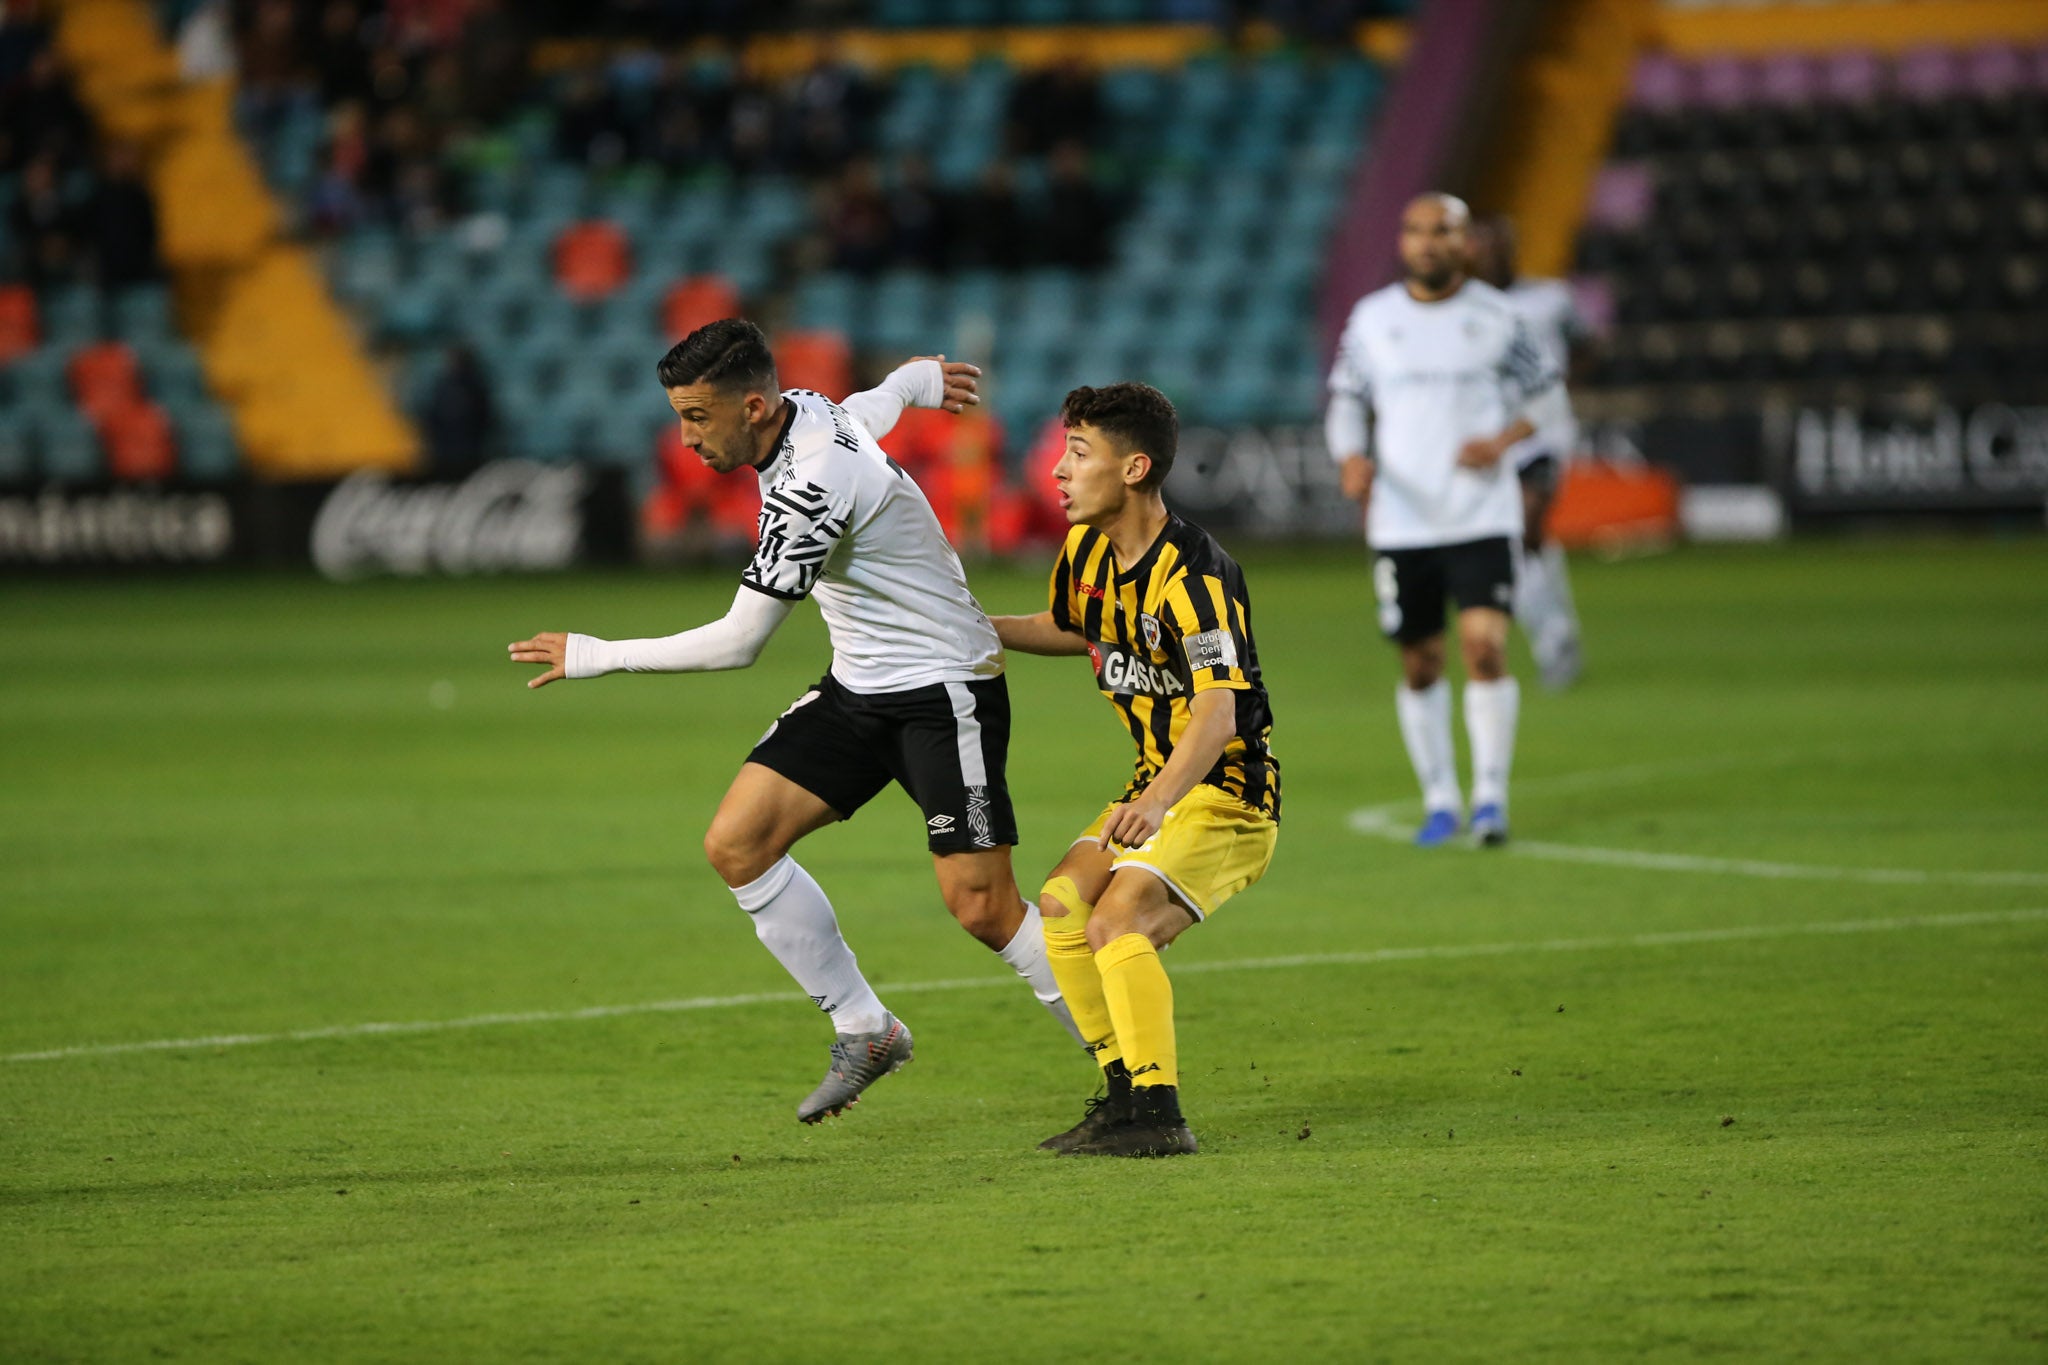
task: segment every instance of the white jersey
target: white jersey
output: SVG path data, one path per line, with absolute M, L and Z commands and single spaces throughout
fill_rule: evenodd
M 851 691 L 874 694 L 995 676 L 1003 671 L 1003 652 L 993 626 L 969 591 L 963 568 L 921 490 L 843 407 L 812 391 L 797 389 L 782 394 L 791 411 L 774 455 L 760 471 L 763 496 L 757 552 L 741 576 L 746 587 L 789 601 L 813 596 L 825 618 L 833 647 L 832 675 Z
M 1529 326 L 1533 339 L 1553 371 L 1561 377 L 1569 373 L 1571 350 L 1590 334 L 1568 284 L 1562 280 L 1521 278 L 1514 281 L 1505 293 Z M 1568 402 L 1556 404 L 1551 416 L 1532 437 L 1516 446 L 1509 456 L 1519 468 L 1546 454 L 1563 462 L 1577 450 L 1578 429 Z
M 1417 549 L 1522 533 L 1522 499 L 1512 460 L 1477 471 L 1456 464 L 1465 442 L 1498 434 L 1521 415 L 1536 420 L 1531 407 L 1558 384 L 1525 324 L 1500 290 L 1469 279 L 1452 296 L 1432 302 L 1417 301 L 1399 282 L 1368 295 L 1356 304 L 1344 329 L 1329 382 L 1331 391 L 1366 404 L 1372 413 L 1375 474 L 1367 521 L 1368 540 L 1377 549 Z

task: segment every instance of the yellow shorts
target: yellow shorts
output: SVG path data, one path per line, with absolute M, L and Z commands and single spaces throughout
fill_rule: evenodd
M 1202 920 L 1240 891 L 1260 879 L 1270 866 L 1277 840 L 1278 824 L 1268 815 L 1244 804 L 1213 785 L 1199 784 L 1169 810 L 1161 827 L 1149 841 L 1134 850 L 1111 845 L 1113 871 L 1130 867 L 1141 868 L 1162 880 L 1177 900 Z M 1076 842 L 1099 840 L 1106 821 L 1121 803 L 1110 803 Z

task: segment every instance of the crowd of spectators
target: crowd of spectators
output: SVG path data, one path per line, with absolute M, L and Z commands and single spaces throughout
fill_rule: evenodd
M 41 289 L 68 283 L 95 282 L 112 289 L 158 277 L 157 218 L 136 148 L 101 143 L 53 46 L 49 25 L 36 0 L 15 0 L 0 10 L 0 188 L 6 228 L 0 239 L 0 277 Z
M 316 171 L 304 205 L 309 228 L 336 233 L 370 221 L 429 227 L 461 210 L 461 186 L 450 151 L 503 116 L 527 93 L 532 32 L 520 6 L 507 0 L 202 0 L 179 19 L 180 52 L 209 49 L 205 34 L 224 30 L 231 39 L 226 52 L 238 84 L 237 113 L 242 127 L 262 147 L 300 123 L 316 119 L 322 126 Z

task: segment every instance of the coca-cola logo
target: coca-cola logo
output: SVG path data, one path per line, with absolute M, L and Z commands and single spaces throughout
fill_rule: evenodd
M 310 552 L 316 568 L 330 578 L 344 580 L 380 572 L 411 575 L 564 569 L 575 559 L 583 527 L 582 505 L 589 476 L 578 466 L 555 467 L 512 459 L 485 465 L 459 484 L 397 484 L 378 471 L 360 471 L 341 482 L 323 503 L 312 528 Z

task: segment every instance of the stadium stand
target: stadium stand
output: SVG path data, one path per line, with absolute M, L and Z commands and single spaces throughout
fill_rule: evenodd
M 730 45 L 570 50 L 463 136 L 415 116 L 422 98 L 460 108 L 468 97 L 438 57 L 396 63 L 372 42 L 344 60 L 324 52 L 319 88 L 247 85 L 240 119 L 275 187 L 293 197 L 302 229 L 324 240 L 329 280 L 389 362 L 408 409 L 423 413 L 455 341 L 485 355 L 506 452 L 551 461 L 588 457 L 648 475 L 667 416 L 643 393 L 650 361 L 693 324 L 740 309 L 775 324 L 793 373 L 830 351 L 816 382 L 843 390 L 875 363 L 929 350 L 988 361 L 992 404 L 1014 458 L 1075 381 L 1139 374 L 1173 393 L 1192 422 L 1303 421 L 1318 410 L 1320 358 L 1308 319 L 1327 234 L 1383 84 L 1380 69 L 1350 48 L 1282 47 L 1254 57 L 1206 56 L 1180 65 L 1022 66 L 996 55 L 961 64 L 864 69 L 827 48 L 779 80 L 764 77 Z M 1216 22 L 1218 7 L 1199 4 L 879 4 L 866 17 L 880 27 L 1081 21 Z M 290 65 L 247 55 L 263 24 L 244 34 L 244 71 Z M 1359 6 L 1330 8 L 1342 28 Z
M 178 330 L 159 249 L 159 225 L 133 144 L 100 135 L 60 57 L 51 26 L 33 4 L 10 4 L 0 18 L 0 408 L 0 477 L 15 481 L 92 482 L 103 478 L 147 482 L 177 476 L 217 482 L 237 472 L 221 406 L 203 378 L 197 354 Z
M 1599 174 L 1577 260 L 1587 295 L 1612 316 L 1612 337 L 1588 383 L 1592 405 L 1669 400 L 1674 389 L 1704 390 L 1752 407 L 1771 391 L 1856 406 L 1878 391 L 1923 386 L 1956 401 L 2048 399 L 2048 50 L 1994 42 L 1965 49 L 1919 48 L 1892 56 L 1864 49 L 1683 59 L 1655 52 L 1640 60 L 1610 160 Z

